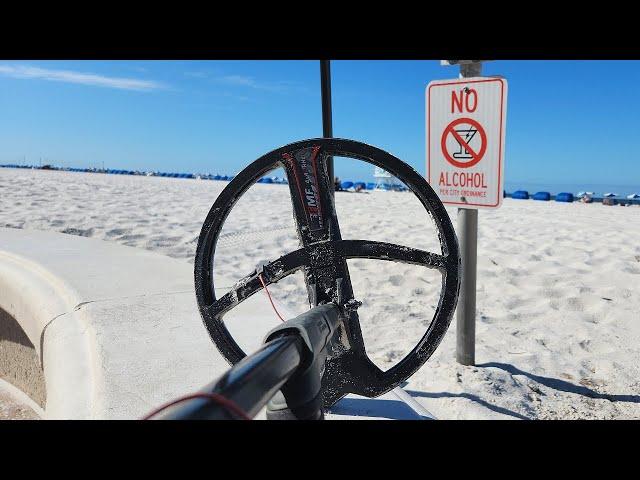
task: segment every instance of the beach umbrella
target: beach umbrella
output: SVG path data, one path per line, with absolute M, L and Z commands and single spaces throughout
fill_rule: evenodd
M 617 197 L 618 195 L 617 193 L 613 193 L 609 192 L 604 194 L 604 197 L 607 198 Z
M 630 199 L 639 199 L 640 197 L 640 195 L 635 193 L 629 195 L 625 198 Z

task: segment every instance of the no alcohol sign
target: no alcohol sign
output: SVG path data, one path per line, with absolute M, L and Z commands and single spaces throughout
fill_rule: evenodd
M 426 108 L 427 114 L 427 179 L 443 203 L 468 208 L 496 208 L 501 205 L 504 179 L 504 147 L 507 93 L 507 81 L 502 78 L 485 78 L 475 77 L 431 82 L 427 88 Z

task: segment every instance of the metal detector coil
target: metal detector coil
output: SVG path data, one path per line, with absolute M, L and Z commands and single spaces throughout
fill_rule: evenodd
M 322 404 L 327 408 L 349 393 L 370 397 L 379 396 L 396 387 L 417 371 L 430 357 L 441 341 L 451 321 L 456 305 L 460 281 L 460 258 L 455 231 L 442 203 L 424 178 L 408 165 L 389 153 L 372 146 L 352 140 L 327 138 L 304 140 L 281 147 L 257 159 L 238 174 L 219 195 L 206 218 L 199 237 L 194 267 L 196 296 L 202 319 L 213 341 L 223 356 L 233 365 L 246 356 L 230 334 L 223 322 L 224 314 L 263 288 L 260 275 L 267 286 L 297 271 L 303 271 L 311 306 L 333 303 L 339 307 L 342 319 L 333 341 L 328 347 L 321 383 Z M 442 286 L 439 301 L 432 321 L 419 342 L 405 358 L 387 371 L 382 371 L 367 357 L 357 311 L 359 303 L 354 297 L 346 259 L 362 258 L 407 263 L 437 270 L 442 274 Z M 393 244 L 362 239 L 342 239 L 333 197 L 333 180 L 327 172 L 327 159 L 336 156 L 361 160 L 383 169 L 399 179 L 415 194 L 435 223 L 441 247 L 440 254 Z M 267 172 L 277 168 L 284 168 L 287 175 L 300 248 L 262 266 L 236 283 L 232 291 L 216 299 L 213 276 L 214 258 L 217 240 L 227 216 L 240 197 Z

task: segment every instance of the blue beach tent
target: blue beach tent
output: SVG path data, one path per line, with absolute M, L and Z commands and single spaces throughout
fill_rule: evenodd
M 341 188 L 344 189 L 348 189 L 354 186 L 354 183 L 350 181 L 345 181 L 341 183 Z
M 570 203 L 574 201 L 574 195 L 571 193 L 566 192 L 562 192 L 562 193 L 557 194 L 555 200 L 557 202 L 563 202 Z
M 551 196 L 549 192 L 538 192 L 533 195 L 533 200 L 544 201 L 549 201 L 551 198 Z
M 515 191 L 511 196 L 511 198 L 516 199 L 529 199 L 529 195 L 527 191 L 518 190 L 520 191 Z
M 374 190 L 376 185 L 374 182 L 370 182 L 366 184 L 366 189 L 369 190 Z

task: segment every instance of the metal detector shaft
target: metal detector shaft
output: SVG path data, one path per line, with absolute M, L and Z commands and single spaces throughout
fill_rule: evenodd
M 287 398 L 287 404 L 299 419 L 322 419 L 321 375 L 327 354 L 327 348 L 341 318 L 340 309 L 334 304 L 325 304 L 316 307 L 278 326 L 268 333 L 264 344 L 259 350 L 239 361 L 219 379 L 203 389 L 202 393 L 215 393 L 233 402 L 249 416 L 254 417 L 280 389 Z M 194 398 L 169 412 L 162 419 L 234 419 L 233 415 L 224 407 L 207 398 Z
M 291 334 L 269 341 L 253 354 L 246 357 L 230 369 L 218 380 L 201 390 L 207 393 L 217 393 L 232 401 L 251 417 L 254 417 L 294 374 L 302 362 L 303 340 L 298 334 Z M 168 420 L 229 420 L 234 418 L 225 408 L 207 399 L 197 398 L 184 403 L 161 418 Z

